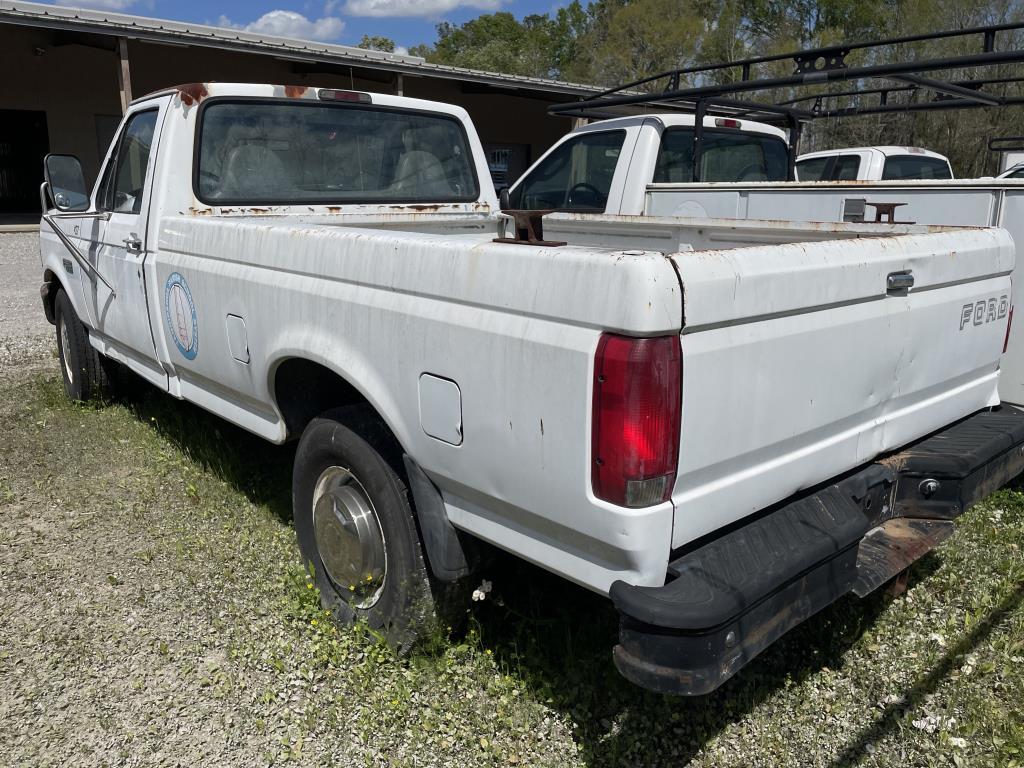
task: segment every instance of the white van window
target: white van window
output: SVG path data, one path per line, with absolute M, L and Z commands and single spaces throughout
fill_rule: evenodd
M 857 180 L 861 160 L 858 155 L 831 155 L 829 156 L 805 159 L 796 163 L 797 176 L 800 181 L 820 181 Z
M 884 165 L 882 179 L 887 180 L 942 179 L 951 179 L 952 175 L 948 163 L 942 159 L 909 155 L 895 155 L 887 158 Z

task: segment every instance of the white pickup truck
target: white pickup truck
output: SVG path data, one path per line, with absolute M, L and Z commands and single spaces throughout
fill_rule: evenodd
M 73 156 L 47 157 L 41 244 L 44 310 L 55 325 L 65 389 L 73 398 L 87 398 L 120 366 L 271 441 L 298 440 L 293 479 L 294 520 L 301 550 L 325 601 L 341 622 L 362 618 L 407 647 L 431 608 L 433 590 L 468 573 L 466 543 L 480 538 L 611 598 L 623 619 L 614 661 L 626 678 L 657 690 L 694 695 L 714 689 L 785 632 L 846 593 L 868 594 L 951 533 L 955 516 L 1024 467 L 1024 414 L 999 407 L 997 386 L 1015 252 L 1004 230 L 845 224 L 813 225 L 562 214 L 545 218 L 518 214 L 506 239 L 480 141 L 462 108 L 417 99 L 328 89 L 216 83 L 186 85 L 131 103 L 91 192 Z

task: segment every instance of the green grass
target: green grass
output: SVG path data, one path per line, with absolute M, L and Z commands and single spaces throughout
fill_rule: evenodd
M 341 755 L 352 764 L 383 765 L 928 765 L 1024 766 L 1024 492 L 1003 490 L 960 519 L 958 535 L 913 567 L 908 592 L 898 598 L 843 599 L 787 635 L 712 696 L 690 700 L 665 697 L 635 688 L 619 677 L 610 660 L 618 623 L 610 602 L 504 554 L 496 554 L 481 575 L 495 584 L 488 601 L 466 604 L 466 630 L 452 636 L 440 631 L 411 657 L 397 658 L 364 627 L 337 627 L 329 621 L 299 560 L 290 522 L 290 470 L 294 449 L 270 446 L 189 405 L 148 390 L 127 402 L 80 406 L 67 403 L 55 376 L 3 385 L 0 397 L 7 438 L 0 447 L 0 516 L 23 526 L 31 510 L 74 505 L 74 534 L 61 541 L 113 539 L 112 545 L 79 567 L 105 571 L 97 583 L 115 595 L 96 621 L 117 623 L 130 611 L 144 627 L 147 665 L 133 672 L 127 691 L 159 690 L 169 669 L 190 692 L 192 706 L 223 713 L 217 727 L 267 763 L 325 764 Z M 69 676 L 89 677 L 91 638 L 57 626 Z M 136 757 L 148 749 L 179 749 L 166 736 L 141 729 L 123 748 Z M 39 546 L 10 531 L 0 534 L 0 545 L 35 557 Z M 56 597 L 41 588 L 31 598 L 41 610 Z M 160 618 L 177 610 L 188 632 Z M 210 650 L 222 649 L 227 659 L 211 667 Z M 124 729 L 134 716 L 112 705 Z M 0 732 L 11 727 L 0 706 Z

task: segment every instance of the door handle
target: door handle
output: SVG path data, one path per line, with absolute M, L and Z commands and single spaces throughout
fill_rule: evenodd
M 910 270 L 902 272 L 894 272 L 887 275 L 887 291 L 892 292 L 904 291 L 908 290 L 914 286 L 914 278 Z
M 136 236 L 133 235 L 123 240 L 126 250 L 130 253 L 140 253 L 142 250 L 142 240 Z

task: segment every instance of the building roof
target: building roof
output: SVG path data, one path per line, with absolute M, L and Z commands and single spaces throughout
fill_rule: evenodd
M 496 73 L 429 63 L 420 57 L 369 50 L 355 47 L 278 37 L 230 28 L 163 20 L 99 10 L 90 10 L 13 0 L 0 0 L 0 23 L 6 23 L 116 36 L 155 42 L 183 44 L 270 55 L 301 61 L 366 67 L 406 74 L 481 83 L 503 88 L 518 88 L 574 96 L 590 94 L 601 91 L 600 87 L 549 79 Z

